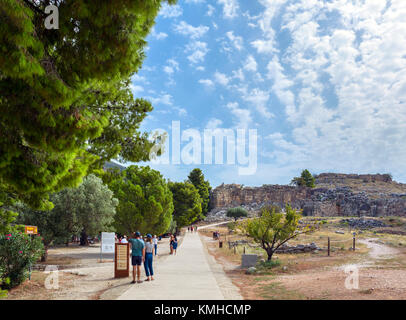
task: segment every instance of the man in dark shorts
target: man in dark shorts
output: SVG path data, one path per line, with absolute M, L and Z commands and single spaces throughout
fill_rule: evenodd
M 132 254 L 133 276 L 133 281 L 130 283 L 135 283 L 135 276 L 137 272 L 137 275 L 138 283 L 139 283 L 143 282 L 140 280 L 141 270 L 141 266 L 144 262 L 145 258 L 145 244 L 143 240 L 141 238 L 140 240 L 141 236 L 140 232 L 136 232 L 135 234 L 134 232 L 134 238 L 130 239 L 129 240 L 130 245 L 132 250 Z

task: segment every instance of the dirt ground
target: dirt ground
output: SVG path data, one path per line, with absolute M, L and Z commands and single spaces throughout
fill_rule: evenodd
M 48 252 L 48 257 L 47 262 L 43 265 L 57 265 L 59 269 L 57 273 L 58 279 L 58 289 L 47 289 L 45 285 L 47 277 L 55 277 L 54 273 L 36 270 L 32 271 L 31 280 L 26 281 L 19 286 L 10 290 L 6 299 L 13 300 L 107 300 L 114 299 L 120 295 L 130 287 L 132 267 L 130 265 L 130 278 L 114 279 L 114 267 L 112 254 L 103 254 L 103 259 L 100 263 L 100 246 L 96 244 L 88 247 L 81 247 L 77 245 L 72 245 L 65 247 L 50 248 Z M 158 245 L 158 255 L 156 263 L 163 259 L 169 255 L 169 239 L 163 238 Z
M 204 238 L 209 251 L 223 267 L 227 274 L 236 286 L 240 287 L 244 299 L 291 299 L 364 300 L 379 300 L 406 299 L 406 248 L 390 246 L 385 243 L 392 243 L 394 238 L 390 235 L 381 235 L 377 238 L 368 237 L 372 234 L 365 233 L 365 238 L 357 241 L 357 251 L 353 252 L 339 247 L 328 257 L 325 251 L 314 254 L 310 253 L 296 254 L 276 254 L 282 264 L 265 273 L 249 275 L 245 274 L 245 269 L 241 269 L 241 249 L 235 254 L 232 249 L 225 248 L 219 249 L 219 242 L 209 237 Z M 347 289 L 345 283 L 350 274 L 350 270 L 346 269 L 347 266 L 357 267 L 359 276 L 358 289 Z M 311 236 L 312 240 L 322 237 L 316 233 Z M 223 235 L 227 232 L 226 228 L 218 228 Z M 396 238 L 397 243 L 402 244 L 403 238 Z M 207 230 L 204 235 L 209 236 L 213 230 Z M 320 233 L 325 236 L 325 230 Z

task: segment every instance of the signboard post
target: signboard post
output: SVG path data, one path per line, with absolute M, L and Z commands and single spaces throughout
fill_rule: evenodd
M 115 251 L 115 233 L 113 232 L 102 232 L 101 239 L 100 259 L 100 262 L 102 262 L 102 254 L 105 253 L 114 253 Z
M 129 262 L 129 244 L 127 243 L 116 243 L 115 246 L 115 255 L 114 266 L 115 264 L 114 273 L 114 277 L 117 278 L 129 277 L 129 269 L 130 271 Z
M 38 230 L 37 226 L 25 226 L 25 234 L 29 234 L 30 235 L 34 234 L 38 234 Z
M 30 240 L 32 240 L 31 237 L 31 235 L 35 235 L 38 234 L 38 230 L 37 226 L 25 226 L 24 229 L 25 229 L 24 232 L 25 234 L 30 235 Z M 29 265 L 29 280 L 31 280 L 31 272 L 32 274 L 31 266 L 31 262 Z

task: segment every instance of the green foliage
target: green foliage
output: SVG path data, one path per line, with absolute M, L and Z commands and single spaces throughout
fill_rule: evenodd
M 315 179 L 313 175 L 306 169 L 304 170 L 303 170 L 300 177 L 294 177 L 291 182 L 291 184 L 298 186 L 304 186 L 312 188 L 316 187 L 315 186 Z
M 161 234 L 167 231 L 172 219 L 173 205 L 172 194 L 163 176 L 157 171 L 152 169 L 148 166 L 143 167 L 139 166 L 131 166 L 126 169 L 112 178 L 109 184 L 110 189 L 113 191 L 115 196 L 119 201 L 116 211 L 117 211 L 113 224 L 117 231 L 123 234 L 131 234 L 137 230 L 142 233 Z
M 274 260 L 272 260 L 260 261 L 258 265 L 258 269 L 272 269 L 281 265 L 281 261 L 278 259 Z
M 176 233 L 177 229 L 177 225 L 176 221 L 172 219 L 168 229 L 166 232 L 169 233 L 173 234 Z
M 234 222 L 230 222 L 227 224 L 227 228 L 230 230 L 228 231 L 232 231 L 236 230 L 237 226 L 238 225 Z
M 133 98 L 130 87 L 130 79 L 140 68 L 145 57 L 146 37 L 151 30 L 162 3 L 166 2 L 173 4 L 175 0 L 124 1 L 120 0 L 102 1 L 71 0 L 58 1 L 59 13 L 59 30 L 47 30 L 44 26 L 44 7 L 50 3 L 44 0 L 32 1 L 2 0 L 0 11 L 2 26 L 0 30 L 0 182 L 13 197 L 41 210 L 51 209 L 52 205 L 48 200 L 48 194 L 79 185 L 86 174 L 101 167 L 105 160 L 116 157 L 130 161 L 148 160 L 150 150 L 157 141 L 148 141 L 147 134 L 138 132 L 141 121 L 153 109 L 148 101 Z
M 259 218 L 249 220 L 242 224 L 241 226 L 245 233 L 255 241 L 260 244 L 263 249 L 267 252 L 268 260 L 271 260 L 274 253 L 281 245 L 301 234 L 311 232 L 316 229 L 316 225 L 307 225 L 303 227 L 298 226 L 301 214 L 297 212 L 288 205 L 286 205 L 285 214 L 281 212 L 277 213 L 275 210 L 270 211 L 266 208 L 263 209 Z
M 278 213 L 282 212 L 282 208 L 280 206 L 276 205 L 272 205 L 274 204 L 270 205 L 265 205 L 265 206 L 261 208 L 261 212 L 265 212 L 263 211 L 266 210 L 270 212 L 275 211 L 277 213 Z
M 23 205 L 17 206 L 19 213 L 18 222 L 28 225 L 33 225 L 37 226 L 40 233 L 42 234 L 45 246 L 48 247 L 52 242 L 63 243 L 69 240 L 73 234 L 77 234 L 82 231 L 89 235 L 95 235 L 102 231 L 108 230 L 113 221 L 115 213 L 115 208 L 118 204 L 118 200 L 113 197 L 113 193 L 107 186 L 103 184 L 101 179 L 91 174 L 84 179 L 81 185 L 77 188 L 67 188 L 58 193 L 51 195 L 51 199 L 55 206 L 51 211 L 35 211 Z
M 174 207 L 173 218 L 176 222 L 178 227 L 183 227 L 190 224 L 199 219 L 203 218 L 202 211 L 201 199 L 197 190 L 194 185 L 188 182 L 169 182 L 169 187 L 173 195 L 173 203 Z
M 193 184 L 198 191 L 201 199 L 202 201 L 202 212 L 204 216 L 208 211 L 209 209 L 209 204 L 211 187 L 209 181 L 204 181 L 204 176 L 200 168 L 194 168 L 190 173 L 188 177 L 188 181 Z
M 4 280 L 0 285 L 2 289 L 7 289 L 12 288 L 20 284 L 28 277 L 29 267 L 35 263 L 42 254 L 44 248 L 40 236 L 33 236 L 30 240 L 30 236 L 20 233 L 11 233 L 13 234 L 0 235 L 0 278 Z
M 226 216 L 229 217 L 234 218 L 235 221 L 237 221 L 237 219 L 248 216 L 248 211 L 241 207 L 237 207 L 235 208 L 231 208 L 227 210 Z

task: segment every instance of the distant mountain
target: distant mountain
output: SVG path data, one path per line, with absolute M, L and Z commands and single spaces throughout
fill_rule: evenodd
M 118 163 L 110 161 L 109 161 L 105 163 L 103 168 L 106 170 L 107 169 L 113 168 L 117 168 L 121 171 L 125 170 L 126 168 L 126 167 Z

